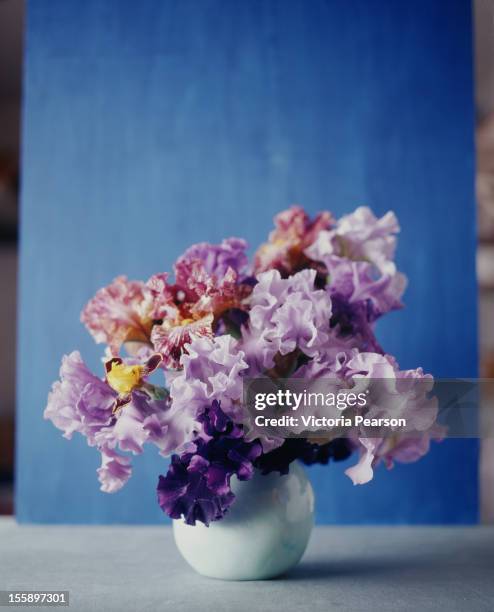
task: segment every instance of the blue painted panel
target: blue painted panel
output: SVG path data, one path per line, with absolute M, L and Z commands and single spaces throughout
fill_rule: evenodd
M 340 215 L 365 202 L 381 213 L 394 208 L 403 225 L 398 261 L 410 279 L 406 311 L 392 314 L 380 327 L 382 342 L 406 368 L 422 365 L 437 376 L 476 376 L 476 319 L 472 73 L 470 4 L 462 0 L 380 0 L 260 0 L 102 1 L 30 0 L 28 9 L 23 158 L 20 348 L 19 352 L 17 512 L 20 521 L 75 522 L 153 522 L 163 520 L 153 495 L 157 476 L 166 466 L 153 451 L 135 460 L 135 475 L 123 491 L 113 496 L 100 494 L 95 474 L 99 456 L 80 439 L 69 444 L 42 416 L 48 389 L 56 377 L 61 355 L 78 347 L 92 367 L 98 370 L 100 353 L 78 321 L 80 308 L 95 291 L 121 272 L 138 279 L 170 267 L 175 257 L 193 242 L 242 234 L 255 246 L 269 231 L 273 214 L 297 201 L 313 212 L 326 207 Z M 449 441 L 435 447 L 428 457 L 414 465 L 379 471 L 373 484 L 354 489 L 339 465 L 311 470 L 319 499 L 319 522 L 439 523 L 471 522 L 477 520 L 477 447 L 475 441 Z

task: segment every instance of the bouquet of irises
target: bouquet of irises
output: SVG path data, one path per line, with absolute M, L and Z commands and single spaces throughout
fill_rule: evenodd
M 393 211 L 378 219 L 367 206 L 337 220 L 327 211 L 312 218 L 298 205 L 276 215 L 274 229 L 249 262 L 244 239 L 230 238 L 217 245 L 202 243 L 190 247 L 175 263 L 173 279 L 168 273 L 158 273 L 145 282 L 119 277 L 96 293 L 82 311 L 81 319 L 96 342 L 106 344 L 101 374 L 90 372 L 77 351 L 63 357 L 59 380 L 53 385 L 44 414 L 69 440 L 76 431 L 101 453 L 101 466 L 97 471 L 103 492 L 116 493 L 131 478 L 131 455 L 141 454 L 146 443 L 155 445 L 163 457 L 171 457 L 165 474 L 158 477 L 157 494 L 159 505 L 166 514 L 192 524 L 220 520 L 236 500 L 231 488 L 231 479 L 249 480 L 257 469 L 262 475 L 275 471 L 285 475 L 295 459 L 308 464 L 344 460 L 354 452 L 358 460 L 345 471 L 355 485 L 371 481 L 374 467 L 381 462 L 391 468 L 394 461 L 415 461 L 428 451 L 435 405 L 424 395 L 407 402 L 409 414 L 423 433 L 419 436 L 370 437 L 356 430 L 342 437 L 338 430 L 319 439 L 262 435 L 252 424 L 251 416 L 242 403 L 242 386 L 245 378 L 302 378 L 309 381 L 328 376 L 348 388 L 363 378 L 393 379 L 400 383 L 404 393 L 411 394 L 409 381 L 432 379 L 420 369 L 401 371 L 395 359 L 384 352 L 374 333 L 375 322 L 383 315 L 402 306 L 401 299 L 407 280 L 393 262 L 399 225 Z

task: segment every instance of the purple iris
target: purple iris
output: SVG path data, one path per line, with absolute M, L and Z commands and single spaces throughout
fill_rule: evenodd
M 276 470 L 282 474 L 287 474 L 291 463 L 296 460 L 300 460 L 307 465 L 312 465 L 317 463 L 327 465 L 330 460 L 339 461 L 346 459 L 351 455 L 353 448 L 348 440 L 343 438 L 339 438 L 325 444 L 315 444 L 306 439 L 298 438 L 287 438 L 281 446 L 268 453 L 261 456 L 256 460 L 255 464 L 262 474 L 267 474 Z
M 166 476 L 160 475 L 157 489 L 159 505 L 168 516 L 176 519 L 183 516 L 186 523 L 194 526 L 197 520 L 207 525 L 212 521 L 221 519 L 232 504 L 235 498 L 230 486 L 232 476 L 236 476 L 239 480 L 248 480 L 254 475 L 254 462 L 261 454 L 262 448 L 259 442 L 245 442 L 242 427 L 235 424 L 221 409 L 219 402 L 213 401 L 212 405 L 205 410 L 198 418 L 203 427 L 202 437 L 197 437 L 194 441 L 195 451 L 173 456 Z

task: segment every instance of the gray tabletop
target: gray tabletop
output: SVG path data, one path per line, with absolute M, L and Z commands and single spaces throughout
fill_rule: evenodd
M 117 610 L 121 611 L 226 612 L 260 612 L 302 610 L 314 611 L 341 610 L 393 610 L 494 611 L 494 528 L 335 527 L 318 527 L 313 533 L 309 547 L 300 565 L 286 576 L 275 580 L 260 582 L 225 582 L 204 578 L 194 573 L 178 555 L 170 527 L 122 527 L 18 526 L 9 518 L 0 521 L 0 590 L 70 590 L 70 610 L 93 611 Z

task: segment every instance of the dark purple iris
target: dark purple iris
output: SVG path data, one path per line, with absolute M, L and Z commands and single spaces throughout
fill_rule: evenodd
M 328 443 L 323 445 L 311 443 L 309 440 L 300 438 L 287 438 L 281 446 L 270 452 L 261 456 L 256 460 L 255 465 L 264 475 L 274 471 L 278 471 L 282 474 L 288 473 L 290 463 L 298 459 L 307 465 L 311 465 L 317 463 L 324 464 L 328 464 L 331 459 L 334 461 L 340 461 L 349 457 L 352 452 L 352 448 L 348 440 L 341 438 L 336 439 Z
M 168 516 L 175 519 L 183 516 L 186 523 L 193 526 L 198 520 L 207 525 L 212 521 L 222 519 L 235 498 L 230 486 L 231 477 L 235 475 L 241 480 L 249 480 L 254 472 L 254 461 L 261 455 L 262 449 L 259 442 L 245 442 L 242 428 L 234 423 L 221 409 L 219 402 L 214 401 L 198 419 L 202 424 L 206 439 L 199 437 L 194 441 L 196 451 L 173 456 L 166 476 L 160 476 L 157 489 L 159 505 Z
M 331 293 L 332 313 L 330 326 L 334 327 L 338 326 L 338 332 L 344 337 L 355 337 L 360 339 L 362 350 L 380 353 L 384 353 L 375 336 L 372 325 L 379 316 L 370 300 L 364 300 L 352 303 L 338 293 Z

